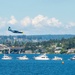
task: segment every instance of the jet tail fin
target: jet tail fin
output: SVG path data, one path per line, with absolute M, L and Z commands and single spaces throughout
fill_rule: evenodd
M 11 27 L 8 27 L 8 30 L 11 31 Z

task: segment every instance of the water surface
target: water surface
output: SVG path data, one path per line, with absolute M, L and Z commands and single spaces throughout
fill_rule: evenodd
M 60 55 L 50 54 L 52 55 L 48 54 L 49 59 L 50 58 L 53 58 L 55 56 L 59 56 L 63 58 L 64 64 L 62 64 L 62 61 L 57 61 L 49 60 L 45 61 L 47 60 L 40 61 L 36 60 L 33 59 L 34 56 L 39 56 L 35 54 L 27 54 L 27 56 L 31 59 L 27 60 L 20 60 L 16 59 L 16 57 L 21 56 L 23 55 L 21 54 L 22 55 L 18 54 L 11 54 L 9 55 L 13 57 L 13 59 L 11 60 L 1 60 L 1 59 L 3 55 L 0 55 L 0 75 L 75 75 L 75 61 L 67 60 L 74 55 L 70 54 L 68 55 L 66 54 L 61 54 L 63 55 L 59 54 Z

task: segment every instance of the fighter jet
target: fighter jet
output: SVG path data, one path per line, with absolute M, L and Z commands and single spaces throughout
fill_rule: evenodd
M 10 31 L 14 33 L 23 33 L 23 32 L 16 30 L 12 30 L 11 27 L 8 27 L 8 31 Z

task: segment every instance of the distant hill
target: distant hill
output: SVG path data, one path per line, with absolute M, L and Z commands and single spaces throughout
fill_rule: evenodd
M 62 38 L 66 39 L 70 38 L 75 37 L 75 35 L 31 35 L 26 37 L 29 39 L 38 39 L 45 40 L 56 39 L 61 40 Z
M 75 37 L 75 35 L 23 35 L 13 36 L 9 35 L 11 36 L 0 36 L 0 39 L 4 40 L 9 39 L 13 40 L 13 39 L 17 38 L 15 39 L 24 39 L 25 40 L 26 39 L 31 41 L 34 40 L 43 41 L 52 39 L 56 39 L 61 40 L 62 38 L 66 39 L 70 38 Z

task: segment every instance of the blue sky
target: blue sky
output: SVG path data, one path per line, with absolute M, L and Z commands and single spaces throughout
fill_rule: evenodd
M 25 35 L 39 35 L 42 34 L 40 35 L 44 34 L 42 35 L 47 34 L 75 34 L 75 15 L 74 17 L 75 11 L 75 0 L 0 0 L 0 35 L 16 35 L 13 33 L 9 32 L 8 29 L 9 25 L 12 29 L 20 30 L 23 31 Z M 15 34 L 17 35 L 18 35 L 20 34 Z

